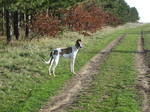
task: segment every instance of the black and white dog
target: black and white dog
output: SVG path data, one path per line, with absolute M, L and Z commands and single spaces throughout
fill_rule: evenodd
M 55 77 L 55 69 L 59 61 L 59 57 L 62 56 L 66 58 L 70 59 L 70 68 L 72 73 L 77 74 L 74 72 L 74 68 L 75 60 L 76 56 L 79 49 L 82 48 L 82 43 L 81 39 L 79 39 L 75 42 L 77 43 L 73 46 L 64 48 L 57 48 L 51 51 L 53 52 L 50 53 L 50 57 L 49 61 L 45 61 L 44 59 L 45 63 L 50 64 L 49 69 L 49 73 L 51 76 L 51 68 L 54 61 L 54 67 L 53 65 L 52 72 Z

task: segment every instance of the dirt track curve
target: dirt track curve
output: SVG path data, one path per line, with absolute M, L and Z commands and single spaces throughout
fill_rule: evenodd
M 143 101 L 141 106 L 142 110 L 142 112 L 150 112 L 150 92 L 149 79 L 146 75 L 148 74 L 149 70 L 149 68 L 146 63 L 144 49 L 144 39 L 142 34 L 142 30 L 139 35 L 137 47 L 136 60 L 136 67 L 138 71 L 139 75 L 138 74 L 138 79 L 136 88 L 141 96 L 143 97 Z
M 114 46 L 116 46 L 125 35 L 126 34 L 123 34 L 111 42 L 99 53 L 92 58 L 87 64 L 83 66 L 78 74 L 67 82 L 62 90 L 56 95 L 52 97 L 50 102 L 48 102 L 46 106 L 41 109 L 41 112 L 58 112 L 63 111 L 68 104 L 72 103 L 75 98 L 80 91 L 88 87 L 92 79 L 92 75 L 96 74 L 100 70 L 98 70 L 100 66 L 106 58 L 106 57 L 110 52 Z

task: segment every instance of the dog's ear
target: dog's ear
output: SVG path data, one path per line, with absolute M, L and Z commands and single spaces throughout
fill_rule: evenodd
M 82 42 L 82 40 L 81 39 L 77 39 L 78 40 L 75 42 L 80 42 L 78 41 Z

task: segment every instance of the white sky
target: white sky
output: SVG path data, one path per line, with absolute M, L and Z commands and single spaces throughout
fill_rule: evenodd
M 150 24 L 150 0 L 125 0 L 130 7 L 134 7 L 138 10 L 140 19 L 139 22 L 149 22 Z

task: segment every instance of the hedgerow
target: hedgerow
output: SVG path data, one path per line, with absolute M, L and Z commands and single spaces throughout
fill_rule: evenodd
M 53 36 L 57 35 L 58 32 L 63 30 L 64 26 L 65 27 L 69 30 L 74 31 L 76 31 L 85 35 L 89 35 L 88 32 L 93 33 L 105 26 L 111 25 L 114 26 L 118 26 L 121 22 L 121 20 L 117 18 L 110 13 L 103 12 L 101 9 L 94 4 L 90 4 L 87 2 L 85 2 L 79 5 L 76 5 L 67 10 L 63 10 L 59 11 L 59 14 L 63 15 L 62 16 L 61 18 L 57 15 L 53 13 L 49 14 L 40 12 L 40 13 L 35 14 L 32 20 L 32 24 L 31 27 L 32 31 L 39 33 L 43 35 L 44 34 L 48 35 Z

